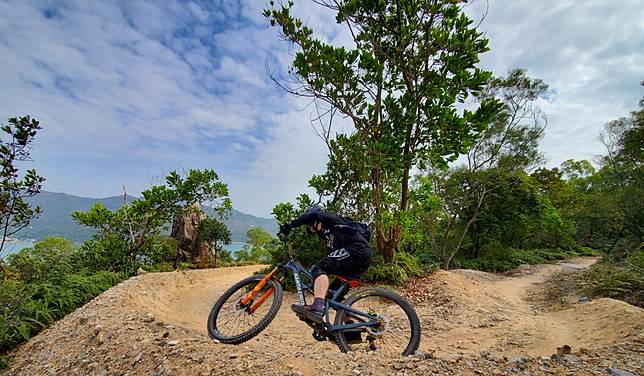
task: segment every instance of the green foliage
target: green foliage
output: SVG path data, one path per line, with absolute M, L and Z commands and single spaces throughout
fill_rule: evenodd
M 9 257 L 7 267 L 10 272 L 0 285 L 0 352 L 3 352 L 26 340 L 53 322 L 63 317 L 124 278 L 124 274 L 103 270 L 88 268 L 88 260 L 85 256 L 86 248 L 77 249 L 70 241 L 62 238 L 51 237 L 35 244 L 33 248 L 25 249 Z
M 236 260 L 238 261 L 254 263 L 271 263 L 272 258 L 270 254 L 278 252 L 277 250 L 280 246 L 280 241 L 263 229 L 258 227 L 253 227 L 247 231 L 247 244 L 240 250 L 236 253 Z
M 503 225 L 520 223 L 522 228 L 515 227 L 526 234 L 530 215 L 522 210 L 534 211 L 546 204 L 539 197 L 523 170 L 538 163 L 542 159 L 538 149 L 538 141 L 542 137 L 546 119 L 534 102 L 547 93 L 547 86 L 541 80 L 528 77 L 523 70 L 516 69 L 509 72 L 507 77 L 490 79 L 480 99 L 498 98 L 502 105 L 502 111 L 493 118 L 489 126 L 467 152 L 467 164 L 456 166 L 446 170 L 430 166 L 422 178 L 431 182 L 432 191 L 438 198 L 439 213 L 429 217 L 421 215 L 419 219 L 423 221 L 433 250 L 441 260 L 443 268 L 447 269 L 455 256 L 473 242 L 474 257 L 478 257 L 482 241 L 487 236 L 486 232 L 495 230 L 499 236 L 506 232 L 497 230 Z M 505 204 L 505 211 L 489 201 L 497 201 Z M 496 227 L 487 227 L 489 219 L 496 221 Z M 517 222 L 516 218 L 526 218 Z M 549 219 L 556 219 L 554 214 Z
M 27 116 L 17 118 L 9 118 L 8 123 L 0 126 L 0 178 L 0 217 L 2 237 L 0 244 L 0 259 L 5 244 L 6 238 L 16 233 L 27 226 L 31 221 L 39 215 L 41 211 L 39 207 L 33 208 L 24 200 L 39 193 L 45 179 L 37 174 L 34 169 L 29 169 L 22 176 L 16 163 L 30 161 L 31 145 L 37 132 L 41 127 L 38 121 Z
M 644 249 L 640 248 L 625 260 L 621 262 L 616 262 L 606 258 L 600 262 L 594 265 L 582 274 L 581 281 L 587 294 L 593 297 L 606 297 L 623 300 L 631 304 L 644 308 Z
M 231 244 L 231 233 L 224 223 L 214 218 L 205 218 L 200 224 L 198 230 L 198 237 L 200 241 L 210 246 L 214 251 L 214 266 L 217 266 L 218 258 L 220 255 L 226 260 L 218 260 L 220 261 L 229 262 L 233 260 L 230 253 L 222 249 L 222 244 Z M 199 260 L 202 262 L 206 262 L 209 260 Z
M 86 266 L 94 270 L 108 270 L 122 272 L 131 275 L 144 263 L 167 261 L 167 253 L 171 246 L 166 240 L 159 242 L 159 236 L 162 226 L 171 221 L 177 216 L 189 211 L 198 203 L 209 202 L 216 213 L 223 215 L 231 209 L 227 185 L 219 181 L 218 175 L 212 170 L 189 170 L 184 178 L 173 171 L 168 174 L 165 185 L 154 186 L 142 193 L 143 198 L 125 204 L 116 211 L 108 210 L 102 203 L 98 203 L 87 212 L 76 212 L 72 214 L 73 218 L 81 224 L 98 230 L 97 234 L 82 246 L 82 253 L 86 261 Z M 217 241 L 225 241 L 225 234 L 221 230 L 219 225 L 208 222 L 208 231 L 203 232 Z M 228 232 L 228 243 L 231 234 Z
M 356 48 L 330 45 L 315 37 L 313 30 L 291 14 L 293 2 L 281 3 L 264 11 L 264 15 L 297 50 L 289 72 L 295 83 L 285 82 L 282 86 L 291 93 L 314 98 L 330 117 L 338 112 L 352 121 L 355 131 L 353 135 L 338 135 L 335 139 L 327 138 L 330 155 L 326 173 L 312 178 L 310 184 L 330 202 L 326 206 L 337 212 L 374 223 L 377 246 L 387 262 L 391 262 L 400 242 L 409 204 L 410 171 L 431 164 L 444 166 L 470 147 L 501 107 L 496 99 L 487 97 L 463 110 L 457 109 L 457 104 L 481 93 L 491 74 L 476 67 L 480 54 L 488 50 L 488 41 L 454 1 L 429 2 L 418 0 L 368 2 L 351 0 L 339 2 L 317 2 L 337 14 L 336 22 L 350 29 Z
M 388 282 L 397 285 L 404 283 L 409 278 L 421 276 L 423 273 L 423 269 L 416 258 L 412 255 L 402 252 L 397 252 L 395 255 L 392 263 L 386 263 L 383 257 L 378 255 L 374 258 L 372 264 L 368 270 L 363 276 L 363 280 L 367 282 Z
M 0 352 L 4 352 L 20 343 L 25 341 L 52 323 L 68 314 L 91 299 L 117 283 L 123 278 L 122 274 L 101 271 L 93 274 L 66 274 L 54 281 L 48 280 L 26 283 L 16 279 L 3 280 L 0 286 L 0 347 Z
M 499 247 L 496 252 L 486 254 L 486 255 L 473 258 L 456 258 L 453 262 L 453 266 L 457 268 L 473 269 L 491 272 L 503 272 L 511 270 L 523 264 L 543 264 L 565 259 L 581 255 L 575 251 L 569 251 L 558 249 L 525 249 L 503 248 Z
M 74 272 L 74 254 L 76 249 L 73 243 L 63 238 L 55 237 L 49 237 L 42 241 L 38 242 L 31 248 L 24 249 L 8 257 L 8 264 L 19 279 L 26 283 L 36 282 L 46 280 L 55 282 L 60 280 L 67 274 Z
M 115 235 L 107 235 L 101 238 L 97 238 L 84 242 L 80 247 L 77 256 L 79 265 L 90 270 L 104 270 L 116 272 L 122 272 L 128 275 L 133 275 L 136 271 L 134 263 L 131 260 L 127 242 Z
M 142 269 L 148 272 L 171 272 L 175 270 L 176 270 L 173 263 L 171 262 L 165 262 L 163 263 L 158 263 L 146 265 L 142 265 Z M 178 264 L 179 269 L 183 269 L 181 267 L 182 264 Z
M 609 210 L 593 214 L 611 225 L 599 233 L 607 242 L 605 249 L 612 257 L 619 259 L 625 258 L 630 250 L 639 248 L 644 241 L 644 178 L 644 154 L 642 146 L 644 142 L 644 97 L 640 102 L 640 109 L 631 113 L 629 117 L 621 118 L 607 123 L 600 137 L 607 150 L 607 155 L 603 158 L 601 169 L 587 179 L 588 192 L 594 203 L 607 203 L 602 206 Z M 592 221 L 589 225 L 589 232 L 593 235 L 592 228 Z

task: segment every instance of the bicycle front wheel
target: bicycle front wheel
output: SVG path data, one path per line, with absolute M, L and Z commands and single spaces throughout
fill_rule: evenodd
M 231 287 L 220 297 L 213 307 L 208 318 L 208 332 L 211 337 L 221 342 L 229 344 L 240 344 L 254 337 L 267 327 L 276 315 L 281 305 L 283 292 L 281 284 L 277 280 L 271 279 L 249 300 L 244 305 L 241 301 L 253 290 L 264 277 L 263 275 L 255 275 L 242 280 Z
M 413 354 L 419 347 L 421 336 L 420 321 L 412 306 L 403 298 L 394 292 L 379 288 L 366 288 L 351 295 L 342 303 L 350 306 L 354 309 L 377 317 L 378 325 L 345 331 L 338 331 L 336 338 L 338 346 L 342 352 L 355 351 L 377 351 L 387 355 L 397 356 Z M 366 318 L 353 315 L 345 310 L 338 310 L 334 324 L 343 324 L 351 322 L 364 322 Z

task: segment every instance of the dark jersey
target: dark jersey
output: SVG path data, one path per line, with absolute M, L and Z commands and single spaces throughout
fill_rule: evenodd
M 291 222 L 292 227 L 298 227 L 304 225 L 311 225 L 316 221 L 322 223 L 322 230 L 318 232 L 318 235 L 323 241 L 329 250 L 336 250 L 342 248 L 358 248 L 370 251 L 370 245 L 358 231 L 348 224 L 348 222 L 342 217 L 320 211 L 305 214 Z

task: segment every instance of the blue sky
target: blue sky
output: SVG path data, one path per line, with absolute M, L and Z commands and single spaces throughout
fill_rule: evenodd
M 262 0 L 188 2 L 131 0 L 125 1 L 0 1 L 0 119 L 31 113 L 43 126 L 34 147 L 32 166 L 47 179 L 44 189 L 92 197 L 122 194 L 122 185 L 133 195 L 157 182 L 167 170 L 194 168 L 214 168 L 229 185 L 234 206 L 247 213 L 268 216 L 275 203 L 293 199 L 306 188 L 310 175 L 324 171 L 327 149 L 311 128 L 312 109 L 306 102 L 283 93 L 269 78 L 265 66 L 284 71 L 294 53 L 261 18 Z M 465 11 L 477 21 L 488 11 L 481 27 L 490 39 L 492 50 L 483 56 L 482 65 L 500 75 L 515 67 L 527 68 L 530 76 L 542 78 L 551 87 L 553 95 L 541 104 L 550 121 L 541 147 L 553 167 L 568 158 L 592 158 L 603 151 L 596 137 L 604 122 L 632 111 L 644 93 L 638 83 L 644 78 L 644 8 L 636 1 L 477 1 Z M 351 45 L 347 33 L 334 25 L 334 16 L 303 0 L 296 5 L 297 12 L 326 39 L 336 44 Z

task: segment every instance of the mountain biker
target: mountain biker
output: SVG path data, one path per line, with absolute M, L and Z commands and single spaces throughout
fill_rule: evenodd
M 345 218 L 328 213 L 321 207 L 316 205 L 308 209 L 304 214 L 290 222 L 280 226 L 280 233 L 286 236 L 290 233 L 291 229 L 305 225 L 309 234 L 317 234 L 329 250 L 328 255 L 311 268 L 312 276 L 314 283 L 314 300 L 312 305 L 292 305 L 292 310 L 312 321 L 319 323 L 323 321 L 325 297 L 329 288 L 329 280 L 328 275 L 338 275 L 348 279 L 359 279 L 364 272 L 366 272 L 372 261 L 372 250 L 368 240 L 359 230 L 352 226 L 352 222 Z

